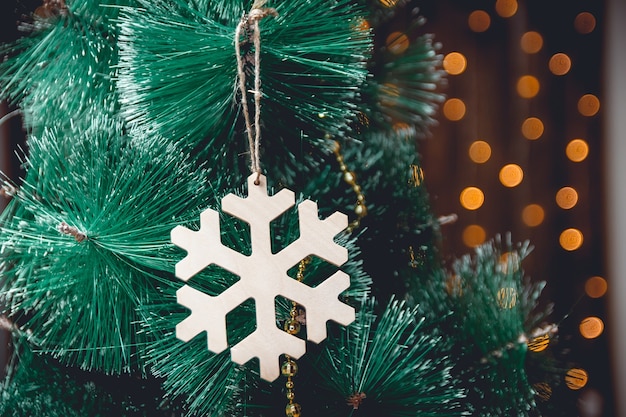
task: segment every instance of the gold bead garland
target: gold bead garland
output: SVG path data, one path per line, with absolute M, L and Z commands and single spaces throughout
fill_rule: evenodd
M 360 225 L 361 219 L 367 215 L 367 208 L 365 204 L 365 198 L 361 188 L 357 182 L 355 173 L 353 171 L 349 171 L 340 152 L 341 147 L 339 143 L 335 141 L 334 153 L 340 168 L 343 174 L 344 181 L 350 185 L 357 196 L 357 200 L 355 206 L 354 211 L 357 216 L 357 218 L 349 224 L 347 229 L 351 232 Z
M 301 417 L 301 406 L 294 401 L 295 397 L 293 377 L 298 373 L 298 364 L 289 355 L 285 355 L 285 360 L 281 367 L 281 374 L 287 378 L 285 385 L 287 391 L 286 396 L 289 402 L 286 406 L 285 411 L 287 417 Z M 284 322 L 284 330 L 291 335 L 295 335 L 299 333 L 301 329 L 301 325 L 298 319 L 298 314 L 297 303 L 292 300 L 292 307 L 290 311 L 290 318 Z M 302 282 L 304 278 L 304 271 L 307 265 L 310 263 L 311 259 L 308 257 L 299 262 L 296 278 L 299 282 Z

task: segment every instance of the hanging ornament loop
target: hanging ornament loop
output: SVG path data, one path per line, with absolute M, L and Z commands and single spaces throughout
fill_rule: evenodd
M 238 85 L 241 95 L 241 102 L 245 121 L 249 147 L 251 158 L 251 171 L 259 176 L 261 175 L 260 158 L 260 142 L 261 132 L 260 121 L 261 99 L 262 95 L 261 91 L 260 68 L 260 34 L 259 21 L 269 16 L 275 17 L 279 15 L 274 8 L 262 8 L 266 1 L 255 1 L 250 12 L 243 15 L 236 29 L 235 38 L 235 48 L 237 61 L 238 81 Z M 244 67 L 244 60 L 241 54 L 241 36 L 242 32 L 247 33 L 254 46 L 254 90 L 250 91 L 254 96 L 254 122 L 252 122 L 248 106 L 246 83 L 246 75 Z M 258 177 L 254 185 L 260 185 Z

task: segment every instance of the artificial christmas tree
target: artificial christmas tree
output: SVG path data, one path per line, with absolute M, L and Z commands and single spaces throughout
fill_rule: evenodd
M 24 38 L 3 48 L 2 93 L 21 109 L 27 134 L 23 179 L 4 183 L 11 201 L 1 217 L 3 323 L 14 333 L 14 357 L 2 386 L 2 415 L 222 416 L 377 415 L 540 415 L 556 368 L 541 343 L 555 338 L 555 327 L 546 325 L 549 306 L 536 311 L 542 285 L 528 282 L 520 264 L 530 248 L 499 237 L 445 269 L 438 250 L 441 226 L 454 217 L 437 218 L 430 210 L 416 146 L 434 120 L 442 82 L 441 59 L 430 35 L 420 35 L 407 44 L 384 31 L 396 12 L 413 10 L 408 2 L 326 1 L 293 0 L 288 2 L 160 0 L 50 1 L 36 12 Z

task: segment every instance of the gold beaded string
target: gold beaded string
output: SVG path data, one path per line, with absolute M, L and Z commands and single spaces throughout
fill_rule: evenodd
M 361 221 L 367 214 L 367 208 L 365 204 L 365 197 L 360 186 L 356 181 L 356 176 L 353 171 L 349 171 L 340 152 L 341 148 L 339 143 L 335 141 L 335 146 L 333 151 L 336 157 L 336 159 L 343 174 L 344 181 L 350 185 L 357 196 L 357 200 L 355 206 L 354 211 L 357 216 L 358 217 L 348 225 L 347 229 L 350 233 L 359 226 Z
M 285 360 L 281 367 L 281 374 L 287 378 L 285 385 L 286 389 L 286 396 L 289 402 L 286 406 L 285 411 L 287 417 L 300 417 L 301 413 L 301 406 L 294 401 L 295 397 L 293 377 L 298 373 L 298 364 L 289 355 L 285 355 Z M 297 318 L 298 313 L 297 308 L 297 303 L 293 300 L 290 312 L 290 318 L 284 322 L 284 330 L 291 335 L 295 335 L 299 333 L 301 329 L 301 325 Z M 311 260 L 309 256 L 299 262 L 296 278 L 299 282 L 302 282 L 304 278 L 304 270 Z

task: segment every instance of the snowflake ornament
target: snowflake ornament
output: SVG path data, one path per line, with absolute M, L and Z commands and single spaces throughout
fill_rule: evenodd
M 339 267 L 349 259 L 347 249 L 334 242 L 333 238 L 347 227 L 347 215 L 337 212 L 323 220 L 319 219 L 317 204 L 308 199 L 298 205 L 300 237 L 277 253 L 271 251 L 270 222 L 295 205 L 294 192 L 284 189 L 272 196 L 268 196 L 266 178 L 253 173 L 248 179 L 248 196 L 244 198 L 229 193 L 222 200 L 222 210 L 250 224 L 251 255 L 247 256 L 223 245 L 220 238 L 219 212 L 211 209 L 204 210 L 200 216 L 201 227 L 197 232 L 179 225 L 171 231 L 172 242 L 188 252 L 187 256 L 176 264 L 176 277 L 186 282 L 209 265 L 215 264 L 237 275 L 241 279 L 217 296 L 210 296 L 186 284 L 177 291 L 177 302 L 190 309 L 192 313 L 176 326 L 176 336 L 185 343 L 206 330 L 208 351 L 219 353 L 228 348 L 226 324 L 226 314 L 250 298 L 255 299 L 256 330 L 230 348 L 232 361 L 242 365 L 256 356 L 259 361 L 261 378 L 271 382 L 280 375 L 279 356 L 285 354 L 297 359 L 307 351 L 305 341 L 285 332 L 276 325 L 275 298 L 280 295 L 305 307 L 307 318 L 307 339 L 318 344 L 327 337 L 326 323 L 329 319 L 346 326 L 355 320 L 355 310 L 337 298 L 350 286 L 350 278 L 345 272 L 337 271 L 318 286 L 310 287 L 288 276 L 287 271 L 307 256 L 315 255 Z

